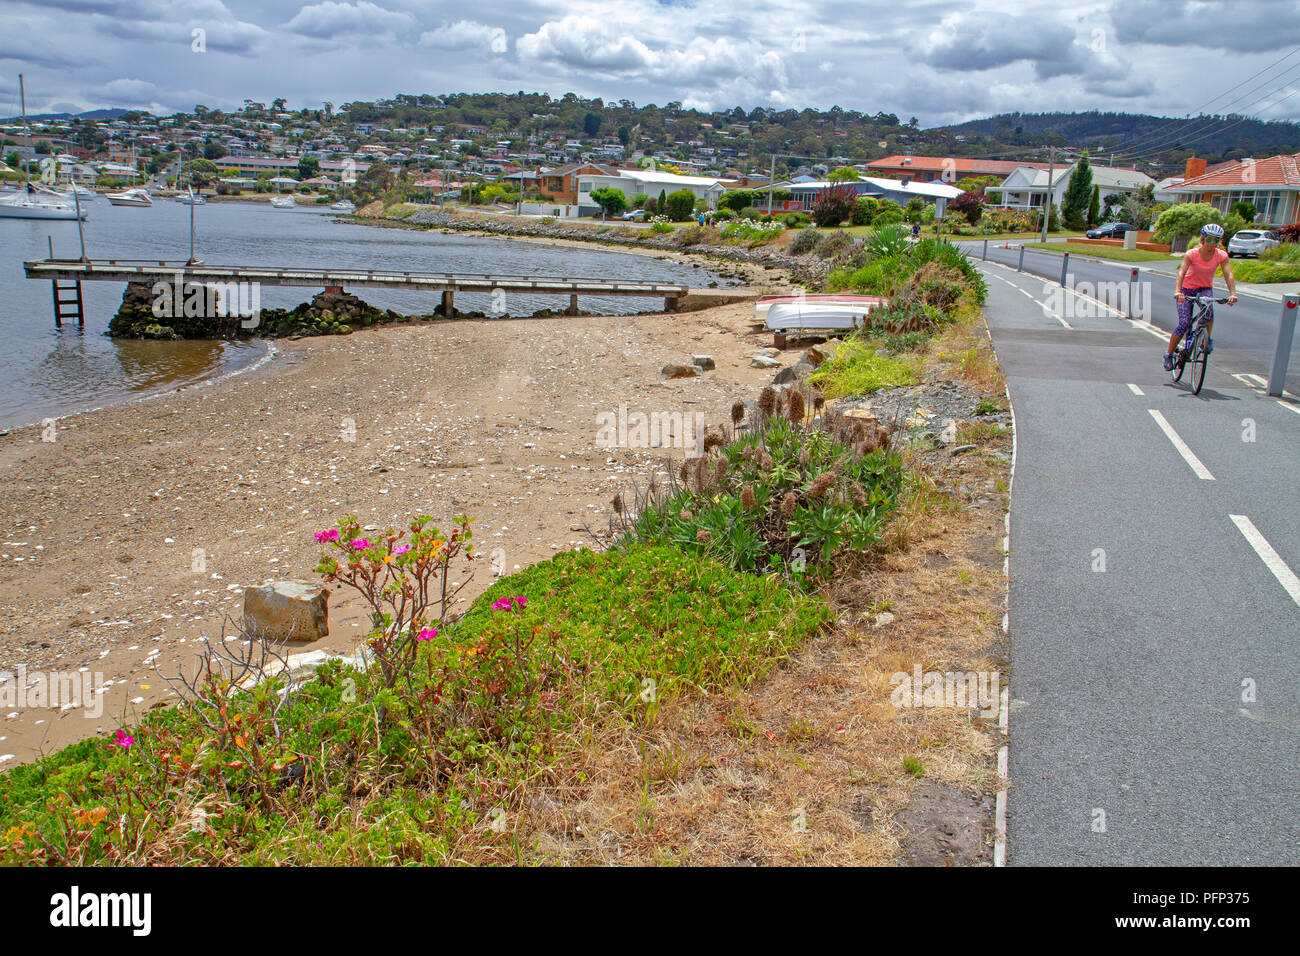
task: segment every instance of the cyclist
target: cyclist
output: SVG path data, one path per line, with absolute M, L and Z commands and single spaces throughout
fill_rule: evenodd
M 1221 267 L 1229 291 L 1228 304 L 1233 306 L 1237 300 L 1234 277 L 1228 253 L 1220 245 L 1225 233 L 1221 225 L 1209 223 L 1201 228 L 1199 246 L 1183 255 L 1175 283 L 1178 323 L 1168 342 L 1168 348 L 1163 360 L 1164 369 L 1168 371 L 1173 369 L 1174 356 L 1180 340 L 1190 331 L 1194 306 L 1188 297 L 1202 296 L 1209 297 L 1213 292 L 1212 285 L 1216 271 Z M 1213 306 L 1211 303 L 1207 324 L 1207 355 L 1212 349 Z

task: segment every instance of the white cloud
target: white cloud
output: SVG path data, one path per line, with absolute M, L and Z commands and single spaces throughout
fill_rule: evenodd
M 316 39 L 339 39 L 345 36 L 365 35 L 370 36 L 408 32 L 416 28 L 417 23 L 412 14 L 390 10 L 365 0 L 354 3 L 326 0 L 320 3 L 303 7 L 283 26 L 291 32 Z
M 418 41 L 421 46 L 447 50 L 485 49 L 495 53 L 504 53 L 507 47 L 507 37 L 504 29 L 473 21 L 461 19 L 452 23 L 445 23 L 436 29 L 422 33 Z

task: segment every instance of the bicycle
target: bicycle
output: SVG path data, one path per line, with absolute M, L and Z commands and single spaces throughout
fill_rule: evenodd
M 1209 351 L 1208 344 L 1209 334 L 1205 326 L 1210 320 L 1210 303 L 1227 304 L 1230 299 L 1201 296 L 1186 296 L 1187 301 L 1194 302 L 1195 316 L 1191 326 L 1185 336 L 1182 347 L 1176 352 L 1171 371 L 1172 380 L 1177 384 L 1182 378 L 1186 365 L 1190 362 L 1192 366 L 1192 394 L 1199 394 L 1203 385 Z

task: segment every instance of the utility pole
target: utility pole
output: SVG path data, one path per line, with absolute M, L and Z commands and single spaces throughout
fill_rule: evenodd
M 770 165 L 767 212 L 770 219 L 773 208 L 773 190 L 774 180 L 775 156 L 773 153 L 770 158 Z
M 1043 211 L 1043 220 L 1041 237 L 1041 241 L 1045 244 L 1047 240 L 1048 227 L 1050 216 L 1051 203 L 1053 187 L 1054 165 L 1054 147 L 1049 147 L 1049 176 L 1047 192 L 1044 198 Z

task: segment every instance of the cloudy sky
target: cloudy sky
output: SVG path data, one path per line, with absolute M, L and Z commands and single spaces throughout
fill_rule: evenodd
M 1178 116 L 1191 112 L 1242 112 L 1268 119 L 1300 119 L 1300 5 L 1294 0 L 1241 0 L 1232 3 L 1185 0 L 1020 0 L 827 0 L 523 0 L 452 3 L 421 0 L 133 0 L 0 0 L 0 115 L 18 113 L 18 73 L 24 73 L 29 113 L 125 106 L 167 113 L 195 106 L 237 108 L 245 97 L 267 102 L 280 95 L 294 108 L 423 92 L 524 90 L 632 100 L 641 105 L 675 100 L 702 108 L 773 106 L 889 111 L 931 126 L 1007 111 L 1116 110 Z M 1295 55 L 1251 79 L 1293 50 Z

